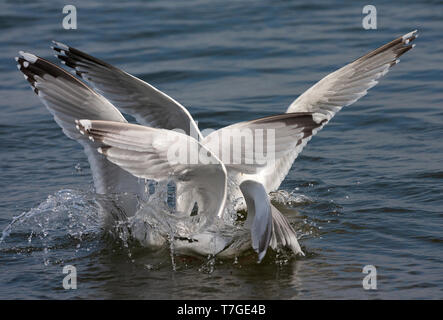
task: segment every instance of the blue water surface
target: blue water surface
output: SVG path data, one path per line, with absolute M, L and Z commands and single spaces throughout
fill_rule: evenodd
M 78 24 L 76 30 L 63 30 L 62 25 L 64 1 L 1 1 L 0 6 L 0 169 L 0 231 L 5 230 L 0 249 L 0 299 L 64 299 L 68 298 L 119 299 L 443 299 L 443 38 L 443 1 L 377 2 L 378 30 L 362 29 L 362 9 L 367 1 L 213 1 L 91 1 L 70 1 L 77 8 Z M 65 136 L 17 70 L 14 58 L 19 50 L 29 51 L 55 62 L 49 47 L 51 40 L 62 41 L 109 62 L 150 83 L 182 103 L 198 121 L 200 129 L 221 127 L 237 122 L 283 112 L 296 97 L 325 75 L 373 49 L 413 29 L 420 29 L 417 47 L 401 58 L 401 62 L 366 96 L 353 105 L 345 108 L 311 141 L 297 160 L 280 189 L 280 206 L 299 234 L 305 257 L 271 254 L 258 266 L 250 255 L 234 261 L 229 260 L 181 257 L 166 249 L 156 253 L 125 239 L 114 240 L 102 232 L 94 212 L 94 197 L 89 166 L 80 145 Z M 63 290 L 63 265 L 77 266 L 78 289 Z M 364 265 L 376 265 L 378 275 L 377 290 L 363 290 Z

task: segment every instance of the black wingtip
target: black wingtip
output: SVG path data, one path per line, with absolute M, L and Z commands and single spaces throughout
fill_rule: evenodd
M 31 87 L 36 94 L 38 95 L 39 90 L 36 88 L 35 83 L 36 82 L 34 76 L 37 75 L 41 76 L 43 74 L 39 72 L 39 70 L 34 67 L 34 63 L 40 58 L 32 54 L 21 51 L 19 53 L 20 56 L 15 57 L 14 59 L 17 63 L 17 67 L 19 71 L 23 74 L 24 78 L 30 83 Z
M 24 74 L 25 78 L 31 85 L 35 93 L 38 94 L 39 91 L 37 83 L 39 78 L 43 78 L 46 74 L 56 78 L 60 77 L 74 85 L 82 86 L 82 87 L 93 92 L 91 89 L 78 79 L 67 72 L 67 71 L 48 61 L 31 53 L 19 51 L 19 55 L 16 59 L 18 70 Z

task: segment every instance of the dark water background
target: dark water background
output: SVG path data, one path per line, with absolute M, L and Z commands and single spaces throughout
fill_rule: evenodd
M 363 1 L 310 1 L 303 4 L 295 1 L 105 1 L 71 1 L 78 9 L 78 30 L 62 30 L 62 1 L 2 1 L 0 5 L 0 169 L 0 231 L 11 227 L 0 246 L 0 298 L 91 298 L 196 299 L 215 298 L 310 299 L 443 298 L 443 92 L 443 27 L 443 1 L 375 2 L 378 12 L 378 30 L 366 31 L 361 26 Z M 93 212 L 92 180 L 86 158 L 78 144 L 66 138 L 16 68 L 13 58 L 19 50 L 26 50 L 55 61 L 49 46 L 52 39 L 62 41 L 114 64 L 152 84 L 187 106 L 201 128 L 218 128 L 235 122 L 283 112 L 297 96 L 326 74 L 396 37 L 418 28 L 420 32 L 416 48 L 401 58 L 401 62 L 365 97 L 350 107 L 344 109 L 310 142 L 296 162 L 280 189 L 286 192 L 280 205 L 300 235 L 300 242 L 307 256 L 302 258 L 269 255 L 260 266 L 246 256 L 238 262 L 174 257 L 175 272 L 169 250 L 153 253 L 131 242 L 111 240 L 101 233 Z M 368 264 L 376 265 L 378 273 L 378 290 L 368 291 L 362 289 L 362 267 Z M 62 267 L 67 264 L 76 265 L 78 274 L 78 290 L 62 289 Z M 12 218 L 23 213 L 22 218 L 11 226 Z

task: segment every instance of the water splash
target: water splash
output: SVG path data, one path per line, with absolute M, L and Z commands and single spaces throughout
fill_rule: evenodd
M 310 204 L 314 202 L 314 200 L 307 196 L 299 193 L 296 193 L 297 189 L 296 189 L 291 192 L 289 192 L 285 190 L 279 190 L 270 193 L 271 201 L 274 202 L 281 204 L 286 206 L 293 207 L 306 204 Z
M 17 216 L 5 227 L 1 234 L 0 243 L 0 252 L 17 257 L 32 254 L 38 259 L 42 259 L 44 266 L 54 265 L 90 254 L 100 247 L 101 221 L 97 204 L 91 195 L 77 190 L 63 189 L 50 196 L 43 202 L 36 207 Z
M 110 215 L 103 215 L 103 204 L 110 201 L 114 204 L 122 200 L 122 195 L 105 196 L 77 190 L 65 189 L 48 196 L 46 200 L 34 208 L 15 217 L 11 221 L 2 232 L 0 240 L 0 251 L 15 254 L 41 252 L 44 264 L 48 265 L 60 261 L 60 249 L 64 250 L 65 256 L 76 257 L 90 254 L 111 243 L 118 246 L 127 253 L 130 261 L 134 262 L 133 249 L 138 250 L 138 246 L 147 247 L 151 251 L 168 251 L 173 270 L 177 270 L 177 259 L 182 253 L 175 248 L 174 240 L 178 237 L 186 237 L 196 230 L 192 228 L 195 217 L 186 217 L 176 214 L 175 208 L 170 202 L 170 190 L 155 185 L 154 192 L 150 186 L 149 199 L 139 202 L 137 212 L 132 216 L 127 216 L 124 211 L 113 212 L 111 222 L 107 221 Z M 242 227 L 241 220 L 235 208 L 239 199 L 229 199 L 225 219 L 208 232 L 213 232 L 224 237 L 233 239 L 230 245 L 232 249 L 220 254 L 216 259 L 235 258 L 237 251 L 248 246 L 250 238 L 249 232 Z M 287 207 L 293 207 L 314 201 L 303 195 L 280 190 L 271 194 L 271 200 Z M 312 221 L 306 218 L 298 221 L 296 230 L 300 238 L 312 234 Z M 215 261 L 213 257 L 208 259 L 203 269 L 207 272 L 214 269 Z M 111 242 L 106 242 L 106 236 L 111 236 Z
M 98 209 L 93 198 L 84 193 L 74 190 L 67 189 L 58 191 L 55 195 L 49 195 L 45 201 L 36 207 L 13 218 L 3 231 L 0 240 L 0 244 L 4 243 L 12 234 L 26 236 L 27 243 L 31 243 L 36 239 L 48 241 L 53 240 L 60 236 L 65 235 L 75 239 L 81 240 L 84 235 L 96 233 L 100 227 L 100 221 L 98 213 Z

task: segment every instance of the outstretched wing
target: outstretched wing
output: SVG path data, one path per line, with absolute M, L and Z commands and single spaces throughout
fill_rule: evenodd
M 223 211 L 226 198 L 227 179 L 225 166 L 211 152 L 190 136 L 170 130 L 160 129 L 125 123 L 104 121 L 78 120 L 79 132 L 86 134 L 92 139 L 106 145 L 99 150 L 108 160 L 134 175 L 140 178 L 156 180 L 172 179 L 186 185 L 191 189 L 196 190 L 202 200 L 202 208 L 199 212 L 202 216 L 201 225 L 206 225 L 211 222 L 215 215 L 221 216 Z M 194 158 L 195 153 L 205 156 L 203 163 L 200 157 Z
M 241 122 L 215 131 L 205 137 L 202 143 L 206 146 L 220 158 L 228 169 L 237 173 L 250 175 L 259 174 L 261 170 L 272 167 L 277 161 L 295 150 L 300 153 L 306 142 L 322 124 L 322 122 L 316 122 L 312 113 L 306 112 L 289 113 L 266 117 L 250 121 Z
M 54 41 L 53 49 L 56 51 L 56 56 L 66 65 L 74 69 L 76 74 L 93 86 L 93 88 L 103 95 L 124 112 L 134 116 L 139 124 L 146 125 L 152 127 L 168 129 L 182 129 L 186 134 L 194 136 L 197 140 L 201 138 L 200 132 L 192 117 L 186 108 L 170 97 L 149 84 L 107 63 L 89 55 L 81 51 L 61 43 Z
M 387 73 L 391 67 L 395 65 L 399 62 L 398 58 L 403 54 L 413 48 L 415 45 L 410 43 L 417 37 L 417 31 L 415 30 L 384 45 L 349 64 L 326 76 L 296 99 L 288 108 L 286 112 L 312 112 L 319 113 L 319 117 L 323 116 L 329 121 L 342 107 L 347 106 L 355 102 L 362 97 L 367 94 L 367 91 L 378 83 L 378 79 Z
M 136 178 L 112 163 L 95 150 L 102 144 L 90 140 L 79 133 L 75 126 L 75 119 L 84 118 L 103 120 L 110 120 L 125 123 L 125 119 L 119 111 L 108 101 L 69 73 L 46 60 L 30 53 L 20 52 L 20 57 L 16 57 L 18 69 L 23 73 L 25 78 L 52 115 L 57 123 L 68 137 L 77 141 L 83 146 L 91 167 L 96 192 L 101 194 L 126 192 L 140 194 L 144 193 L 144 184 L 139 182 Z
M 395 65 L 399 62 L 398 58 L 416 45 L 410 43 L 418 37 L 417 30 L 415 30 L 386 44 L 323 78 L 300 96 L 291 104 L 287 110 L 288 113 L 299 112 L 312 112 L 317 121 L 325 121 L 323 125 L 316 130 L 321 129 L 342 107 L 350 105 L 368 93 L 366 92 L 378 83 L 378 79 L 387 73 L 391 67 Z M 260 173 L 260 179 L 264 184 L 268 192 L 275 190 L 279 187 L 291 167 L 299 152 L 296 150 L 276 162 L 275 166 L 267 168 Z

